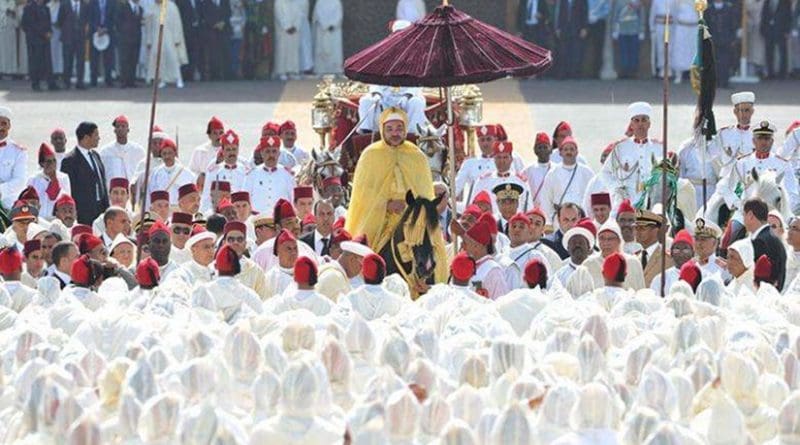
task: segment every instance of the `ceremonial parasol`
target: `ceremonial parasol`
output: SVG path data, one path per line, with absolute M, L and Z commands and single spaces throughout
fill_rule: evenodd
M 374 84 L 396 86 L 441 87 L 487 82 L 506 77 L 526 77 L 538 74 L 548 69 L 552 63 L 552 55 L 550 51 L 480 21 L 448 4 L 448 0 L 444 0 L 434 11 L 408 28 L 394 33 L 347 59 L 344 66 L 345 75 L 350 79 Z M 454 166 L 453 118 L 450 88 L 444 88 L 448 112 L 448 134 L 449 158 Z M 450 192 L 452 210 L 456 211 L 455 180 L 455 168 L 449 168 Z

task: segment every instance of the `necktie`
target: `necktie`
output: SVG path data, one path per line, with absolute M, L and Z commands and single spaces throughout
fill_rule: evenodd
M 53 201 L 57 198 L 60 193 L 61 189 L 59 182 L 57 178 L 52 178 L 45 191 L 49 199 Z
M 648 255 L 647 250 L 642 250 L 642 255 L 641 260 L 642 268 L 645 269 L 647 265 L 648 259 Z
M 325 255 L 329 253 L 329 239 L 328 237 L 324 237 L 321 241 L 322 245 L 321 254 Z
M 102 182 L 102 178 L 94 157 L 95 155 L 94 151 L 89 151 L 88 156 L 90 160 L 91 166 L 95 174 L 96 178 L 96 182 L 97 196 L 101 199 L 103 198 L 104 194 L 105 187 L 101 184 Z

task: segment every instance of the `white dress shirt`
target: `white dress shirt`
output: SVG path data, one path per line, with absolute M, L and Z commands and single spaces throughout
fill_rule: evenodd
M 133 142 L 129 142 L 126 144 L 120 144 L 116 141 L 103 147 L 98 153 L 103 163 L 106 173 L 107 187 L 113 178 L 122 177 L 127 179 L 132 183 L 135 179 L 135 168 L 141 161 L 145 159 L 146 153 L 142 146 Z

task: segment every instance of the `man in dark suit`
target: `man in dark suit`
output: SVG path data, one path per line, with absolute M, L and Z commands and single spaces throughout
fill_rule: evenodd
M 562 63 L 556 63 L 557 76 L 564 78 L 573 78 L 578 77 L 581 70 L 583 58 L 584 42 L 588 34 L 588 6 L 586 0 L 558 0 L 555 13 L 555 26 L 557 42 L 557 57 L 554 59 Z
M 52 31 L 50 10 L 43 0 L 29 0 L 24 9 L 22 17 L 22 27 L 25 33 L 29 66 L 29 73 L 33 90 L 37 91 L 41 90 L 40 82 L 46 81 L 50 90 L 58 89 L 53 79 L 50 46 L 50 39 L 52 35 Z
M 203 0 L 201 14 L 205 29 L 203 41 L 206 46 L 206 56 L 208 63 L 209 79 L 214 80 L 221 80 L 229 77 L 231 67 L 230 60 L 230 45 L 231 29 L 230 24 L 231 10 L 229 0 Z
M 177 0 L 176 3 L 179 9 L 183 27 L 184 39 L 189 63 L 181 67 L 183 81 L 193 81 L 196 72 L 200 73 L 202 78 L 205 78 L 207 74 L 202 62 L 204 46 L 201 42 L 201 28 L 202 24 L 201 7 L 203 0 Z
M 317 255 L 324 256 L 329 254 L 330 246 L 332 238 L 332 227 L 335 217 L 333 204 L 328 200 L 321 200 L 316 202 L 313 210 L 315 218 L 316 228 L 315 230 L 301 237 L 301 241 L 305 243 L 315 251 Z
M 791 4 L 790 0 L 765 0 L 762 9 L 760 28 L 760 32 L 765 40 L 767 73 L 769 78 L 785 78 L 787 74 L 788 62 L 787 42 L 790 34 L 792 25 Z M 779 63 L 779 69 L 776 77 L 774 53 L 777 48 L 780 60 Z
M 90 13 L 90 26 L 89 39 L 91 40 L 94 34 L 108 35 L 110 39 L 110 44 L 105 50 L 101 51 L 97 50 L 94 45 L 90 45 L 91 49 L 90 59 L 91 81 L 91 86 L 97 86 L 97 81 L 100 61 L 102 61 L 104 72 L 104 79 L 106 86 L 113 86 L 113 82 L 111 73 L 114 66 L 116 38 L 114 26 L 114 22 L 117 6 L 121 4 L 116 0 L 91 0 L 88 6 Z
M 64 88 L 69 88 L 71 75 L 74 66 L 77 80 L 76 89 L 85 89 L 84 76 L 85 45 L 89 24 L 90 15 L 88 6 L 80 0 L 61 0 L 57 24 L 61 30 L 61 37 L 63 48 Z
M 585 217 L 585 213 L 581 207 L 574 203 L 564 203 L 558 209 L 556 213 L 556 217 L 559 223 L 559 229 L 546 238 L 542 238 L 542 242 L 553 250 L 564 260 L 571 255 L 563 245 L 563 237 L 566 232 L 577 224 L 581 219 Z
M 767 203 L 759 198 L 754 198 L 746 201 L 743 206 L 744 216 L 744 224 L 746 228 L 751 235 L 750 238 L 753 244 L 754 256 L 754 261 L 758 259 L 761 255 L 766 255 L 773 264 L 771 282 L 777 283 L 777 287 L 780 292 L 783 289 L 785 280 L 787 259 L 786 249 L 782 241 L 772 233 L 768 220 L 768 213 L 769 211 Z
M 135 73 L 136 67 L 139 57 L 142 35 L 141 33 L 143 9 L 139 3 L 139 0 L 131 0 L 124 3 L 120 3 L 115 9 L 116 14 L 113 20 L 120 64 L 120 80 L 122 88 L 135 87 Z
M 100 157 L 96 151 L 100 138 L 97 125 L 90 122 L 82 122 L 76 129 L 77 146 L 63 158 L 61 166 L 61 171 L 69 176 L 72 187 L 72 196 L 76 202 L 77 222 L 81 224 L 92 225 L 95 219 L 106 210 L 109 204 L 104 166 Z
M 716 62 L 716 70 L 718 86 L 722 88 L 728 88 L 729 84 L 729 79 L 734 63 L 734 55 L 736 40 L 736 33 L 737 29 L 740 25 L 740 14 L 732 4 L 726 1 L 720 0 L 716 0 L 709 5 L 703 16 L 714 39 Z

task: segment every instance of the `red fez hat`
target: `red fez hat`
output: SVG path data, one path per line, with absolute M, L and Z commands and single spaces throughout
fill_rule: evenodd
M 191 226 L 193 221 L 193 216 L 190 214 L 182 212 L 175 212 L 172 214 L 171 221 L 172 224 L 182 224 Z
M 616 282 L 624 282 L 627 272 L 627 264 L 624 255 L 618 252 L 614 252 L 603 260 L 602 273 L 604 278 L 609 281 Z
M 474 204 L 470 204 L 464 211 L 464 215 L 468 215 L 473 216 L 476 220 L 480 217 L 483 212 L 478 206 Z
M 215 259 L 215 266 L 220 276 L 234 276 L 241 272 L 241 266 L 239 257 L 235 250 L 229 244 L 224 244 L 217 253 Z
M 263 138 L 263 147 L 261 148 L 279 148 L 281 145 L 281 140 L 279 137 L 275 136 L 268 136 L 270 137 Z
M 366 234 L 361 234 L 357 236 L 355 236 L 352 240 L 352 241 L 366 246 L 369 246 L 368 240 Z
M 687 244 L 692 247 L 694 247 L 694 240 L 692 236 L 686 229 L 681 229 L 675 236 L 672 243 L 674 245 L 677 243 L 682 242 Z
M 126 190 L 130 189 L 129 188 L 129 180 L 123 177 L 116 177 L 111 179 L 109 185 L 109 189 L 119 188 L 123 188 Z
M 178 191 L 179 196 L 179 200 L 193 193 L 197 193 L 198 191 L 196 184 L 192 183 L 188 183 L 181 186 Z
M 157 133 L 159 132 L 163 133 L 163 129 L 158 125 L 153 125 L 152 129 L 153 133 Z M 153 138 L 156 139 L 156 137 Z
M 538 287 L 542 289 L 546 289 L 548 278 L 547 269 L 540 259 L 534 258 L 527 263 L 524 270 L 524 278 L 529 288 L 533 288 Z
M 124 115 L 118 115 L 112 122 L 112 126 L 117 126 L 117 125 L 122 123 L 127 124 L 129 123 L 128 118 Z
M 278 249 L 280 245 L 288 242 L 292 242 L 296 243 L 296 239 L 292 233 L 286 229 L 282 229 L 276 238 L 274 245 L 273 253 L 276 257 L 278 253 Z
M 484 221 L 479 221 L 474 225 L 466 232 L 466 236 L 478 243 L 484 246 L 490 245 L 491 239 L 491 231 L 486 222 Z
M 496 141 L 493 146 L 493 155 L 504 153 L 511 154 L 513 153 L 513 145 L 511 142 L 503 141 Z
M 334 222 L 332 226 L 332 229 L 343 229 L 345 225 L 345 217 L 341 217 L 337 218 Z
M 82 234 L 92 234 L 93 232 L 92 227 L 82 224 L 75 224 L 71 229 L 70 233 L 72 238 L 74 238 Z
M 611 201 L 610 194 L 606 192 L 599 193 L 592 193 L 590 198 L 592 206 L 597 205 L 606 205 L 611 206 Z
M 294 122 L 290 120 L 286 120 L 281 124 L 279 129 L 279 133 L 283 133 L 284 131 L 291 130 L 296 130 L 296 126 Z
M 386 272 L 386 263 L 382 257 L 374 253 L 370 253 L 363 258 L 362 267 L 362 272 L 365 282 L 372 284 L 378 284 L 382 282 Z
M 46 156 L 55 156 L 55 151 L 48 143 L 44 142 L 39 146 L 38 159 L 38 163 L 41 164 Z
M 86 286 L 91 285 L 95 278 L 92 269 L 91 260 L 88 255 L 84 254 L 76 258 L 73 262 L 71 268 L 71 279 L 73 283 Z
M 77 242 L 78 248 L 80 254 L 87 254 L 96 248 L 103 245 L 102 240 L 98 237 L 90 233 L 83 233 L 78 236 Z
M 530 226 L 532 223 L 530 219 L 526 214 L 522 213 L 518 213 L 514 215 L 509 219 L 509 224 L 512 224 L 516 222 L 521 222 L 528 226 Z
M 250 196 L 249 192 L 245 191 L 238 191 L 231 194 L 231 201 L 232 203 L 241 202 L 245 202 L 250 203 Z
M 555 131 L 557 133 L 561 131 L 569 131 L 571 134 L 572 130 L 571 125 L 566 121 L 562 121 L 556 126 Z
M 452 260 L 450 270 L 452 275 L 456 280 L 464 282 L 469 280 L 473 277 L 476 270 L 476 266 L 475 261 L 466 254 L 466 252 L 462 251 L 457 254 Z
M 304 226 L 317 223 L 316 222 L 315 217 L 313 213 L 309 213 L 302 219 L 301 224 Z
M 207 132 L 210 132 L 214 130 L 224 130 L 224 125 L 222 121 L 218 118 L 215 116 L 210 119 L 210 120 L 207 125 Z
M 795 129 L 800 128 L 800 120 L 794 120 L 789 126 L 786 131 L 786 135 L 787 135 L 794 131 Z
M 481 136 L 492 136 L 497 137 L 498 135 L 498 131 L 496 126 L 494 125 L 484 125 L 480 127 L 478 127 L 478 135 Z
M 563 147 L 568 144 L 572 144 L 577 148 L 578 146 L 577 141 L 571 136 L 566 136 L 562 141 L 559 147 Z
M 491 198 L 489 194 L 486 190 L 484 190 L 480 192 L 473 198 L 472 204 L 476 204 L 483 203 L 487 205 L 491 206 L 492 203 Z
M 755 263 L 754 271 L 754 275 L 755 279 L 763 281 L 771 281 L 772 275 L 773 264 L 767 255 L 761 255 Z
M 151 192 L 150 197 L 151 203 L 156 201 L 163 200 L 169 201 L 169 192 L 164 190 L 159 190 Z
M 233 208 L 233 205 L 229 198 L 225 197 L 218 203 L 217 208 L 217 212 L 219 213 L 223 213 L 225 209 L 226 210 L 230 208 Z
M 14 244 L 12 246 L 4 248 L 0 251 L 0 272 L 4 275 L 10 275 L 16 272 L 22 272 L 23 256 Z
M 290 202 L 282 198 L 279 198 L 275 205 L 273 213 L 273 218 L 276 223 L 280 223 L 280 221 L 284 219 L 297 217 L 294 208 Z
M 544 221 L 548 220 L 547 219 L 544 210 L 537 206 L 527 212 L 528 217 L 534 216 L 538 216 Z
M 227 145 L 232 145 L 239 146 L 239 138 L 238 134 L 231 129 L 227 130 L 222 136 L 220 140 L 221 140 L 222 144 Z
M 140 262 L 137 266 L 135 276 L 137 282 L 142 289 L 151 289 L 157 286 L 160 280 L 160 272 L 158 263 L 152 258 L 148 257 Z
M 269 121 L 262 126 L 262 132 L 268 131 L 268 130 L 272 132 L 276 135 L 280 133 L 280 124 L 279 124 L 275 122 Z
M 635 208 L 631 205 L 631 200 L 626 198 L 622 201 L 618 207 L 617 212 L 618 216 L 623 213 L 636 213 L 636 212 Z
M 701 270 L 694 260 L 690 260 L 683 264 L 680 269 L 679 274 L 679 279 L 684 281 L 688 283 L 692 288 L 695 292 L 702 279 L 702 274 Z
M 162 232 L 170 236 L 170 231 L 168 226 L 161 221 L 157 221 L 148 229 L 148 235 L 151 239 L 157 232 Z
M 40 198 L 38 193 L 33 186 L 28 186 L 18 195 L 18 200 L 24 201 L 31 200 L 39 200 Z
M 339 244 L 345 241 L 351 241 L 352 237 L 349 232 L 343 229 L 337 229 L 333 231 L 333 236 L 330 244 Z
M 75 206 L 76 204 L 74 200 L 70 195 L 64 194 L 63 194 L 56 200 L 55 204 L 55 208 L 57 208 L 66 205 L 70 205 Z
M 497 136 L 498 140 L 502 141 L 506 141 L 508 138 L 506 130 L 505 130 L 503 125 L 498 123 L 497 125 L 496 123 L 497 131 Z
M 323 187 L 325 187 L 333 185 L 337 185 L 341 186 L 342 185 L 341 178 L 338 176 L 333 176 L 323 179 Z
M 35 240 L 30 240 L 25 242 L 23 250 L 23 255 L 26 257 L 32 253 L 41 249 L 41 241 L 37 239 L 33 239 Z
M 225 224 L 223 231 L 223 234 L 226 235 L 232 231 L 238 231 L 246 235 L 247 231 L 247 227 L 246 227 L 245 223 L 238 221 L 230 221 Z
M 299 284 L 315 285 L 317 283 L 318 273 L 317 265 L 314 260 L 305 256 L 301 256 L 296 259 L 294 266 L 294 281 Z
M 225 192 L 230 192 L 231 190 L 231 186 L 230 182 L 226 181 L 212 181 L 211 188 L 212 192 L 214 190 Z
M 491 213 L 485 212 L 479 217 L 478 221 L 483 222 L 489 227 L 490 235 L 495 236 L 498 232 L 497 221 Z
M 313 198 L 313 188 L 309 186 L 298 186 L 294 188 L 294 197 L 295 201 L 301 198 Z
M 172 148 L 177 153 L 178 148 L 176 142 L 170 138 L 166 138 L 162 139 L 160 146 L 160 150 L 164 150 L 166 148 Z
M 540 132 L 536 134 L 535 142 L 534 145 L 550 145 L 550 139 L 547 133 L 543 132 Z
M 597 227 L 593 221 L 591 219 L 587 218 L 583 218 L 576 223 L 576 227 L 580 227 L 585 229 L 588 230 L 595 238 L 597 235 Z

